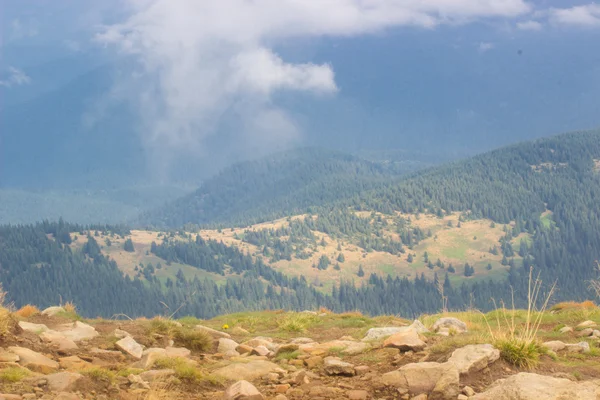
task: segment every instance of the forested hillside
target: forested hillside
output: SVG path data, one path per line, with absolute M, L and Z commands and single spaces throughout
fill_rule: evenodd
M 209 226 L 222 225 L 247 225 L 305 212 L 312 208 L 336 202 L 356 195 L 362 191 L 373 189 L 396 179 L 404 172 L 418 169 L 421 164 L 415 163 L 408 165 L 392 165 L 388 166 L 363 160 L 357 157 L 341 153 L 315 148 L 306 148 L 277 154 L 262 159 L 235 164 L 207 181 L 195 192 L 140 217 L 139 225 L 145 226 L 178 228 L 186 224 Z

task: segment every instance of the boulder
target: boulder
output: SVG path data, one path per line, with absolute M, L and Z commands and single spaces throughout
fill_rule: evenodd
M 51 317 L 56 315 L 60 313 L 66 312 L 66 311 L 63 307 L 57 306 L 52 306 L 43 310 L 41 313 L 43 315 Z
M 271 352 L 267 347 L 263 346 L 256 346 L 251 352 L 252 355 L 264 356 L 268 356 L 270 353 Z
M 140 361 L 134 364 L 136 367 L 144 369 L 151 368 L 158 359 L 164 358 L 168 357 L 166 350 L 161 348 L 150 348 L 145 350 L 141 353 L 142 355 Z
M 72 388 L 75 383 L 83 377 L 80 373 L 76 373 L 64 371 L 62 372 L 46 375 L 45 378 L 47 381 L 48 388 L 52 391 L 67 391 Z
M 126 337 L 131 337 L 132 335 L 125 331 L 120 329 L 115 329 L 112 335 L 120 339 L 122 339 Z
M 403 327 L 388 327 L 372 328 L 368 330 L 365 336 L 362 340 L 363 342 L 379 340 L 384 339 L 394 334 L 407 331 L 409 328 L 405 326 Z
M 577 332 L 577 336 L 580 337 L 588 337 L 592 335 L 594 331 L 592 328 L 586 328 Z
M 116 342 L 115 346 L 119 349 L 135 358 L 140 359 L 142 358 L 143 349 L 141 345 L 134 340 L 133 338 L 128 336 Z
M 74 350 L 78 349 L 78 345 L 72 340 L 66 337 L 61 333 L 53 330 L 49 330 L 40 334 L 40 338 L 44 341 L 50 343 L 54 346 L 63 351 Z
M 556 352 L 564 350 L 566 348 L 566 344 L 561 341 L 552 341 L 544 342 L 542 345 L 552 351 Z
M 59 363 L 41 354 L 26 348 L 20 347 L 9 347 L 8 350 L 18 356 L 19 356 L 18 364 L 34 371 L 44 373 L 50 373 L 54 372 L 59 369 Z
M 285 372 L 278 365 L 268 361 L 262 360 L 254 360 L 247 363 L 233 363 L 216 370 L 212 373 L 216 376 L 234 381 L 237 380 L 253 380 L 261 377 L 273 372 L 281 373 Z
M 348 390 L 346 393 L 347 398 L 350 400 L 366 400 L 370 397 L 369 396 L 368 392 L 364 390 Z
M 264 396 L 249 382 L 245 380 L 241 380 L 233 384 L 226 389 L 223 398 L 226 400 L 264 400 Z
M 89 325 L 79 321 L 75 321 L 77 322 L 62 325 L 56 329 L 59 332 L 65 337 L 75 342 L 92 339 L 99 335 L 95 328 Z
M 302 344 L 314 343 L 315 342 L 313 339 L 304 337 L 299 337 L 291 340 L 290 343 L 297 344 L 299 345 Z
M 183 347 L 167 347 L 165 348 L 166 356 L 169 357 L 175 357 L 186 358 L 190 357 L 191 353 L 192 352 L 188 349 Z
M 573 328 L 568 326 L 566 326 L 562 328 L 558 331 L 561 333 L 566 333 L 573 332 Z
M 19 356 L 11 352 L 5 351 L 4 349 L 0 348 L 0 363 L 16 363 L 20 360 Z
M 452 317 L 444 317 L 437 320 L 432 327 L 433 332 L 437 332 L 443 329 L 450 331 L 448 332 L 462 333 L 467 332 L 467 327 L 465 323 L 456 318 Z
M 387 338 L 384 342 L 384 347 L 398 348 L 401 351 L 418 351 L 422 350 L 426 347 L 426 343 L 422 340 L 416 330 L 411 329 L 406 331 L 396 333 Z
M 324 360 L 324 368 L 325 372 L 329 375 L 333 375 L 354 376 L 355 372 L 354 365 L 343 361 L 336 357 L 326 357 Z
M 241 354 L 251 353 L 253 349 L 253 348 L 244 344 L 241 344 L 236 347 L 236 351 Z
M 577 325 L 576 328 L 579 329 L 587 328 L 597 326 L 596 322 L 589 320 L 587 320 Z
M 150 389 L 150 388 L 149 384 L 145 381 L 138 375 L 130 374 L 127 378 L 130 384 L 130 388 L 134 390 L 139 389 L 145 390 Z
M 496 349 L 490 344 L 477 344 L 475 345 L 467 345 L 454 351 L 448 361 L 449 362 L 455 364 L 460 374 L 465 374 L 482 370 L 492 363 L 499 359 L 500 355 L 500 351 Z
M 590 346 L 588 342 L 583 341 L 576 344 L 567 344 L 566 347 L 567 352 L 576 353 L 588 353 L 592 350 L 590 350 Z
M 77 356 L 71 356 L 69 357 L 65 357 L 59 358 L 59 364 L 61 368 L 68 370 L 81 370 L 91 365 L 90 363 L 84 360 Z
M 274 351 L 277 349 L 277 345 L 274 344 L 270 338 L 258 337 L 253 339 L 252 339 L 245 342 L 243 344 L 250 347 L 255 348 L 259 346 L 263 346 L 267 348 L 272 351 Z
M 275 356 L 281 353 L 289 352 L 293 352 L 299 350 L 299 344 L 297 343 L 286 343 L 288 344 L 283 344 L 278 347 L 275 352 Z
M 492 384 L 492 386 L 485 391 L 469 398 L 472 400 L 511 400 L 515 399 L 524 400 L 563 400 L 567 399 L 590 400 L 595 400 L 600 397 L 600 380 L 581 382 L 574 382 L 570 380 L 562 378 L 558 378 L 530 373 L 522 372 L 504 379 L 501 379 Z
M 200 325 L 196 325 L 195 328 L 197 330 L 203 331 L 211 336 L 216 339 L 222 338 L 226 338 L 230 339 L 231 337 L 229 334 L 224 332 L 218 331 L 214 329 Z
M 225 338 L 222 338 L 218 339 L 218 344 L 217 351 L 220 353 L 231 355 L 239 355 L 239 354 L 236 350 L 238 343 L 230 339 Z
M 395 371 L 384 374 L 381 379 L 381 382 L 386 385 L 395 387 L 413 396 L 424 394 L 428 395 L 430 400 L 455 400 L 459 392 L 459 373 L 455 364 L 447 362 L 445 363 L 424 362 L 408 364 Z
M 38 335 L 42 333 L 51 330 L 44 324 L 37 324 L 24 321 L 19 321 L 18 325 L 22 330 L 33 333 Z
M 54 398 L 53 396 L 53 400 L 79 400 L 81 399 L 77 394 L 73 393 L 63 392 L 59 392 Z

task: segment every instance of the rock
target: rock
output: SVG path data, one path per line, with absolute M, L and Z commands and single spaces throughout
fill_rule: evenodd
M 496 349 L 490 344 L 478 344 L 476 345 L 467 345 L 454 351 L 448 361 L 449 362 L 455 364 L 460 374 L 465 374 L 482 370 L 492 363 L 499 359 L 500 355 L 500 351 Z
M 263 346 L 270 350 L 270 351 L 274 351 L 278 348 L 277 347 L 270 339 L 271 338 L 258 337 L 253 339 L 252 339 L 245 342 L 243 344 L 250 347 L 255 348 L 259 346 Z
M 566 326 L 562 328 L 558 331 L 561 333 L 566 333 L 573 332 L 573 328 L 568 326 Z
M 230 354 L 234 353 L 239 356 L 239 354 L 236 350 L 238 343 L 230 339 L 225 338 L 221 338 L 219 339 L 218 340 L 218 344 L 217 351 L 220 353 L 226 354 Z
M 168 357 L 166 349 L 158 348 L 150 348 L 145 350 L 141 353 L 142 355 L 140 361 L 134 364 L 134 366 L 140 368 L 144 369 L 151 368 L 155 363 L 159 359 Z
M 183 347 L 170 347 L 170 346 L 165 348 L 166 356 L 171 358 L 175 357 L 186 358 L 190 357 L 191 353 L 192 352 L 188 349 Z
M 297 371 L 291 375 L 291 382 L 296 385 L 298 386 L 311 383 L 310 382 L 310 380 L 305 370 L 301 370 Z
M 250 332 L 240 327 L 235 326 L 231 331 L 231 334 L 238 335 L 249 335 L 250 333 Z
M 365 375 L 370 369 L 370 367 L 368 366 L 356 366 L 355 369 L 356 374 L 359 375 Z
M 0 400 L 22 400 L 22 396 L 14 394 L 4 394 L 0 393 Z
M 302 344 L 314 343 L 315 342 L 313 339 L 302 337 L 298 337 L 300 338 L 296 338 L 292 339 L 290 343 L 297 344 L 299 345 Z
M 415 396 L 410 399 L 412 400 L 428 400 L 428 396 L 425 394 L 421 394 L 416 396 Z
M 24 321 L 19 321 L 19 324 L 18 322 L 19 327 L 25 331 L 40 335 L 42 333 L 51 330 L 44 324 L 37 324 Z
M 585 353 L 589 353 L 590 351 L 590 347 L 588 342 L 583 341 L 576 344 L 567 344 L 565 349 L 569 352 L 574 353 L 581 353 L 579 352 Z
M 322 364 L 323 362 L 323 358 L 320 356 L 311 356 L 313 357 L 306 358 L 304 361 L 304 362 L 308 368 L 313 369 Z
M 5 351 L 4 349 L 0 348 L 0 363 L 16 363 L 20 360 L 19 356 L 13 353 Z
M 63 307 L 57 306 L 52 306 L 43 310 L 41 313 L 43 315 L 51 317 L 56 315 L 60 313 L 66 312 L 66 311 Z
M 291 387 L 290 384 L 280 384 L 275 386 L 275 392 L 278 393 L 282 393 L 280 394 L 286 393 L 289 388 Z
M 390 327 L 372 328 L 367 331 L 366 336 L 362 340 L 363 342 L 370 341 L 380 340 L 400 332 L 405 332 L 410 328 L 406 327 Z
M 315 352 L 322 351 L 321 354 L 325 354 L 329 349 L 333 348 L 337 349 L 341 349 L 341 353 L 345 355 L 356 355 L 364 352 L 370 349 L 371 347 L 368 343 L 352 341 L 333 340 L 335 341 L 326 342 L 321 344 L 315 343 L 303 344 L 299 345 L 299 350 L 303 351 L 303 352 L 315 354 Z
M 463 394 L 459 394 L 457 398 L 457 400 L 467 400 L 469 399 L 468 396 L 467 396 Z
M 131 337 L 132 335 L 125 331 L 120 329 L 115 329 L 112 334 L 114 336 L 120 339 L 122 339 L 126 337 Z
M 580 337 L 588 337 L 592 335 L 594 331 L 592 328 L 586 328 L 582 330 L 577 332 L 577 336 Z
M 63 351 L 74 350 L 78 349 L 77 344 L 72 340 L 64 336 L 62 333 L 51 330 L 41 333 L 40 337 L 43 341 L 51 343 L 54 346 Z
M 426 347 L 426 343 L 422 340 L 420 338 L 416 330 L 411 329 L 403 332 L 399 332 L 394 334 L 387 338 L 384 342 L 384 347 L 398 348 L 401 351 L 418 351 L 422 350 Z
M 252 350 L 251 353 L 251 354 L 261 356 L 268 356 L 271 352 L 269 349 L 264 346 L 258 346 Z
M 567 379 L 558 378 L 530 373 L 522 372 L 504 379 L 501 379 L 492 384 L 486 391 L 472 396 L 470 400 L 511 400 L 515 399 L 524 400 L 561 400 L 565 399 L 594 400 L 600 396 L 600 381 L 573 382 Z
M 354 365 L 340 360 L 339 358 L 333 357 L 326 357 L 324 360 L 324 368 L 325 372 L 329 375 L 335 375 L 354 376 L 355 372 Z
M 445 363 L 424 362 L 420 363 L 414 363 L 405 365 L 398 370 L 383 374 L 381 381 L 383 384 L 401 389 L 413 396 L 421 394 L 427 394 L 431 400 L 456 400 L 459 390 L 459 373 L 455 364 L 447 362 Z
M 428 333 L 429 331 L 422 323 L 422 322 L 418 320 L 414 320 L 412 324 L 408 327 L 414 330 L 418 333 L 422 334 L 423 333 Z
M 245 380 L 253 380 L 259 378 L 272 372 L 284 372 L 278 365 L 268 361 L 262 360 L 255 360 L 247 363 L 233 363 L 216 370 L 212 373 L 216 376 L 235 381 L 240 379 Z
M 216 339 L 222 338 L 226 338 L 229 339 L 232 337 L 227 333 L 218 331 L 211 328 L 200 325 L 196 325 L 195 328 L 197 330 L 203 331 L 211 336 Z
M 594 329 L 592 334 L 592 338 L 600 338 L 600 330 Z
M 365 400 L 369 398 L 369 395 L 367 391 L 363 390 L 350 390 L 346 392 L 346 395 L 349 400 Z
M 566 344 L 561 341 L 547 341 L 549 342 L 544 342 L 542 345 L 547 348 L 555 352 L 561 351 L 565 349 L 566 348 Z
M 460 333 L 467 332 L 467 327 L 465 323 L 456 318 L 450 317 L 444 317 L 437 320 L 434 324 L 432 328 L 433 331 L 436 332 L 443 328 L 448 329 L 449 332 Z
M 90 363 L 81 359 L 80 357 L 76 356 L 67 357 L 59 358 L 59 364 L 61 368 L 68 370 L 80 370 L 89 367 Z
M 473 396 L 476 394 L 474 390 L 470 386 L 466 386 L 462 389 L 462 393 L 468 397 Z
M 131 389 L 142 389 L 146 390 L 150 388 L 149 384 L 145 381 L 138 375 L 130 374 L 127 378 L 130 384 Z
M 79 321 L 75 321 L 77 322 L 62 325 L 56 329 L 59 332 L 65 337 L 75 342 L 92 339 L 99 335 L 95 328 L 89 325 Z
M 593 327 L 597 325 L 594 321 L 588 320 L 585 321 L 577 325 L 576 328 L 586 328 Z
M 281 394 L 279 394 L 272 400 L 288 400 L 288 399 L 285 395 Z
M 242 354 L 251 353 L 253 349 L 253 348 L 244 344 L 241 344 L 237 346 L 235 350 L 239 353 Z
M 299 345 L 295 343 L 288 343 L 280 346 L 276 349 L 275 354 L 276 355 L 280 354 L 281 353 L 289 352 L 290 353 L 299 350 Z
M 171 369 L 163 369 L 159 370 L 152 370 L 143 372 L 139 375 L 144 381 L 148 382 L 152 382 L 156 380 L 161 381 L 165 380 L 171 376 L 175 375 L 176 371 Z
M 125 337 L 114 344 L 119 349 L 135 358 L 140 359 L 142 358 L 143 349 L 141 345 L 135 341 L 132 337 Z
M 59 363 L 39 353 L 33 351 L 29 349 L 21 347 L 9 347 L 8 350 L 13 353 L 19 356 L 18 364 L 34 371 L 44 373 L 50 373 L 55 372 L 59 367 Z
M 55 400 L 80 400 L 80 398 L 77 394 L 64 392 L 60 392 L 52 399 Z
M 227 388 L 224 394 L 224 400 L 264 400 L 264 396 L 249 382 L 245 380 L 240 380 Z
M 45 378 L 47 381 L 48 388 L 53 391 L 67 391 L 80 379 L 84 377 L 78 373 L 67 372 L 62 372 L 46 375 Z

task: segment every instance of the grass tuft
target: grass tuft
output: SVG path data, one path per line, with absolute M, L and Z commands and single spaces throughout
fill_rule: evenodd
M 178 327 L 175 331 L 173 335 L 173 339 L 177 345 L 183 346 L 190 350 L 200 352 L 209 350 L 213 345 L 213 340 L 211 336 L 205 332 L 199 330 L 195 330 L 191 328 L 184 328 Z
M 289 360 L 296 359 L 301 353 L 302 352 L 295 350 L 297 351 L 291 351 L 281 352 L 276 356 L 275 360 L 279 361 L 284 359 Z
M 535 367 L 538 364 L 540 355 L 544 353 L 542 346 L 537 341 L 526 341 L 524 340 L 507 338 L 496 341 L 495 345 L 500 351 L 502 358 L 506 361 L 520 368 L 531 369 Z
M 34 315 L 36 315 L 40 314 L 40 311 L 36 306 L 28 304 L 22 307 L 14 313 L 17 316 L 21 318 L 28 318 Z
M 153 367 L 159 369 L 173 369 L 175 372 L 175 376 L 180 380 L 192 383 L 208 383 L 217 386 L 221 386 L 224 384 L 224 380 L 204 373 L 187 360 L 179 357 L 170 358 L 160 358 L 155 361 Z
M 27 369 L 23 368 L 15 367 L 8 367 L 0 370 L 0 382 L 9 383 L 14 383 L 18 382 L 22 380 L 30 375 L 30 373 Z
M 115 379 L 117 374 L 115 372 L 105 368 L 99 367 L 89 367 L 79 371 L 82 375 L 86 376 L 94 380 L 106 382 L 113 383 Z
M 279 329 L 284 331 L 289 332 L 299 333 L 304 332 L 310 327 L 315 324 L 319 321 L 318 317 L 312 314 L 306 313 L 299 313 L 291 312 L 285 314 L 282 318 L 278 320 L 278 325 Z

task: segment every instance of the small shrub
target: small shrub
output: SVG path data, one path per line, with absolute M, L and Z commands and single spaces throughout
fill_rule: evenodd
M 27 369 L 23 368 L 15 367 L 8 367 L 0 370 L 0 382 L 9 383 L 14 383 L 18 382 L 22 380 L 30 375 L 30 373 Z
M 298 351 L 287 351 L 285 352 L 281 352 L 277 355 L 275 359 L 278 361 L 285 359 L 288 360 L 296 359 L 300 354 L 300 352 Z
M 185 347 L 190 350 L 195 351 L 200 351 L 200 352 L 208 350 L 213 346 L 213 341 L 212 337 L 208 334 L 202 331 L 189 328 L 182 327 L 178 327 L 175 331 L 173 336 L 173 340 L 179 345 Z
M 40 311 L 36 306 L 28 304 L 18 309 L 15 313 L 18 317 L 25 318 L 31 317 L 31 316 L 40 314 Z
M 111 383 L 115 380 L 116 374 L 112 371 L 105 368 L 99 367 L 90 367 L 83 370 L 79 371 L 82 375 L 89 377 L 91 379 Z
M 5 308 L 0 305 L 0 337 L 3 337 L 7 335 L 12 332 L 16 325 L 16 322 L 14 318 L 11 314 L 9 310 Z
M 278 321 L 278 328 L 284 331 L 298 333 L 306 331 L 310 326 L 314 324 L 318 321 L 318 317 L 312 314 L 306 313 L 287 313 L 282 319 Z
M 520 368 L 530 369 L 534 367 L 538 364 L 540 355 L 544 353 L 542 348 L 536 341 L 527 341 L 509 338 L 507 339 L 496 340 L 495 345 L 500 351 L 502 358 L 508 362 Z
M 62 306 L 65 310 L 66 313 L 73 314 L 77 314 L 77 308 L 75 304 L 73 302 L 69 301 L 70 302 L 67 302 Z
M 328 349 L 328 355 L 333 356 L 340 357 L 342 354 L 345 348 L 343 347 L 332 347 Z
M 128 377 L 130 374 L 137 375 L 145 371 L 143 369 L 135 368 L 129 368 L 129 367 L 117 371 L 116 375 L 120 377 Z

